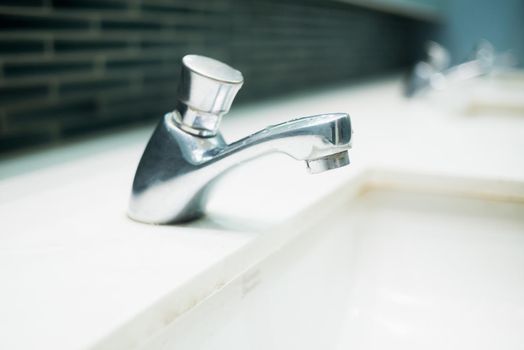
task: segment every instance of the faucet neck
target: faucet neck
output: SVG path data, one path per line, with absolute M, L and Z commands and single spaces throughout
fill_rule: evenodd
M 174 123 L 181 129 L 186 132 L 195 136 L 204 137 L 211 137 L 216 135 L 222 118 L 222 114 L 218 114 L 201 111 L 192 108 L 179 101 L 176 109 L 172 113 Z

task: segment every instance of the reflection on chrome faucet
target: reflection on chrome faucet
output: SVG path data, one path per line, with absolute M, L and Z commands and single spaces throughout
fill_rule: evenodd
M 231 144 L 225 142 L 218 129 L 222 116 L 228 112 L 235 96 L 243 83 L 243 77 L 240 72 L 217 60 L 197 55 L 184 56 L 178 92 L 178 103 L 175 110 L 165 115 L 154 132 L 142 156 L 135 175 L 128 213 L 131 218 L 138 221 L 157 224 L 174 223 L 197 219 L 203 215 L 206 195 L 213 181 L 236 165 L 265 154 L 276 152 L 284 153 L 298 160 L 304 160 L 309 171 L 314 174 L 349 164 L 348 150 L 351 146 L 352 131 L 350 117 L 345 113 L 333 113 L 300 118 L 269 127 Z

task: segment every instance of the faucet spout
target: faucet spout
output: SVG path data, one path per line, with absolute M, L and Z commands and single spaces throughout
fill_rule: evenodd
M 349 115 L 345 113 L 333 113 L 300 118 L 276 125 L 270 126 L 252 135 L 231 144 L 223 149 L 216 157 L 229 157 L 234 164 L 268 153 L 278 152 L 284 153 L 297 160 L 312 161 L 345 151 L 350 148 L 351 136 L 351 124 Z

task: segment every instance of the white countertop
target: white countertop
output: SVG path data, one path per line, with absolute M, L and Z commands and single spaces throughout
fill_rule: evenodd
M 152 131 L 150 127 L 79 143 L 66 149 L 57 149 L 0 163 L 0 277 L 3 282 L 0 291 L 0 349 L 36 349 L 129 348 L 136 346 L 221 286 L 257 259 L 257 252 L 274 244 L 263 234 L 271 227 L 293 216 L 325 194 L 370 168 L 378 168 L 467 177 L 523 181 L 524 177 L 524 116 L 466 115 L 452 113 L 426 101 L 407 101 L 400 96 L 400 84 L 395 78 L 237 107 L 224 121 L 223 131 L 227 141 L 242 137 L 265 126 L 300 116 L 329 112 L 349 112 L 355 131 L 354 148 L 350 153 L 352 166 L 313 176 L 306 173 L 304 164 L 276 155 L 257 160 L 236 169 L 218 185 L 209 205 L 212 220 L 183 226 L 158 226 L 139 224 L 128 219 L 125 214 L 133 174 L 142 150 Z

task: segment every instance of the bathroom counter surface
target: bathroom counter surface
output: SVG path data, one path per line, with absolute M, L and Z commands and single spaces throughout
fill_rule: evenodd
M 400 97 L 400 79 L 384 80 L 339 87 L 319 92 L 233 108 L 231 115 L 225 117 L 223 131 L 227 140 L 234 140 L 269 125 L 300 116 L 332 112 L 349 112 L 355 132 L 350 166 L 317 175 L 307 175 L 305 164 L 276 155 L 254 161 L 234 170 L 218 184 L 209 204 L 210 219 L 180 226 L 153 226 L 130 221 L 125 214 L 133 174 L 143 148 L 152 130 L 150 126 L 90 141 L 80 142 L 68 148 L 50 150 L 0 162 L 0 276 L 3 282 L 0 294 L 0 349 L 81 349 L 85 348 L 126 349 L 137 347 L 169 324 L 291 236 L 285 234 L 286 222 L 323 196 L 369 169 L 375 168 L 464 177 L 524 181 L 524 116 L 464 115 L 447 111 L 426 101 L 410 102 Z

